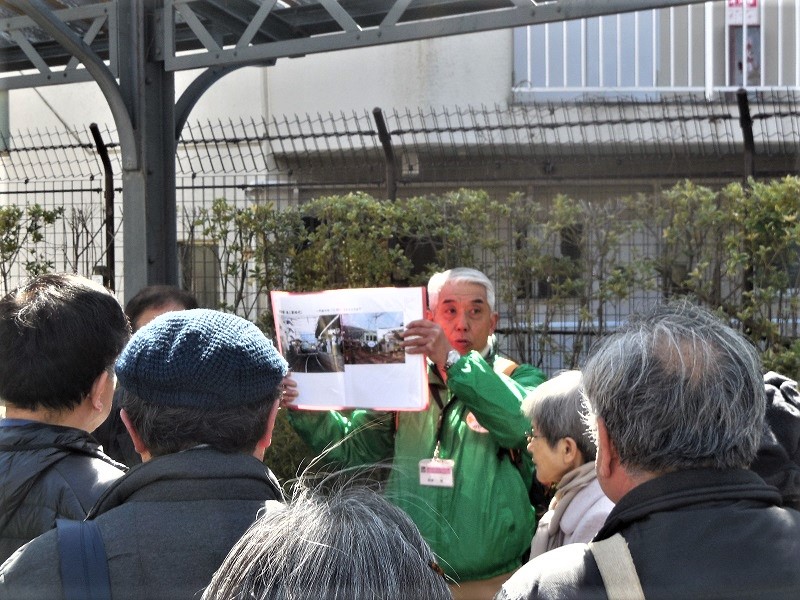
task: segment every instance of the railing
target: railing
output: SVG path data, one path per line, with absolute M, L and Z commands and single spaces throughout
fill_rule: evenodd
M 691 5 L 531 26 L 514 30 L 514 101 L 521 103 L 534 101 L 543 95 L 547 97 L 577 98 L 610 94 L 646 98 L 671 93 L 702 93 L 707 97 L 738 88 L 783 88 L 800 86 L 800 0 L 724 0 Z

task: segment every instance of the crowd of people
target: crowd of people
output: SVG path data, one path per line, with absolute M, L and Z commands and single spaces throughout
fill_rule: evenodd
M 406 353 L 426 356 L 430 399 L 424 411 L 310 411 L 293 409 L 304 393 L 277 349 L 256 325 L 235 315 L 199 307 L 190 293 L 168 286 L 146 287 L 123 308 L 109 290 L 77 275 L 41 274 L 0 300 L 0 459 L 0 598 L 94 598 L 239 600 L 352 599 L 786 598 L 800 598 L 800 396 L 795 381 L 776 372 L 763 375 L 756 350 L 740 333 L 704 309 L 686 301 L 652 306 L 600 341 L 580 369 L 547 376 L 539 369 L 499 356 L 495 333 L 498 321 L 494 285 L 480 270 L 458 268 L 436 274 L 429 280 L 427 314 L 406 325 L 401 344 Z M 338 472 L 312 484 L 305 475 L 284 490 L 263 460 L 281 406 L 296 432 Z M 368 485 L 347 480 L 349 473 L 388 464 L 388 478 Z

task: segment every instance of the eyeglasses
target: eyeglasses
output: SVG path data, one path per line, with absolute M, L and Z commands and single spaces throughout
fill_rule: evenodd
M 545 436 L 535 434 L 532 430 L 527 432 L 526 431 L 526 436 L 527 444 L 531 444 L 533 440 L 541 438 Z

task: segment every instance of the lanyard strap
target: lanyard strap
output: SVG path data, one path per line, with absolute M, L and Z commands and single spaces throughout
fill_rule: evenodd
M 433 459 L 438 459 L 440 454 L 440 449 L 445 416 L 447 412 L 454 403 L 456 396 L 451 396 L 446 406 L 442 401 L 438 386 L 436 386 L 429 384 L 430 393 L 440 410 L 437 421 L 436 430 L 436 442 Z

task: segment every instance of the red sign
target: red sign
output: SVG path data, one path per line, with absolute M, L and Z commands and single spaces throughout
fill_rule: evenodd
M 727 0 L 727 7 L 726 14 L 728 25 L 742 25 L 746 22 L 747 25 L 758 25 L 760 20 L 760 13 L 758 5 L 758 0 Z

